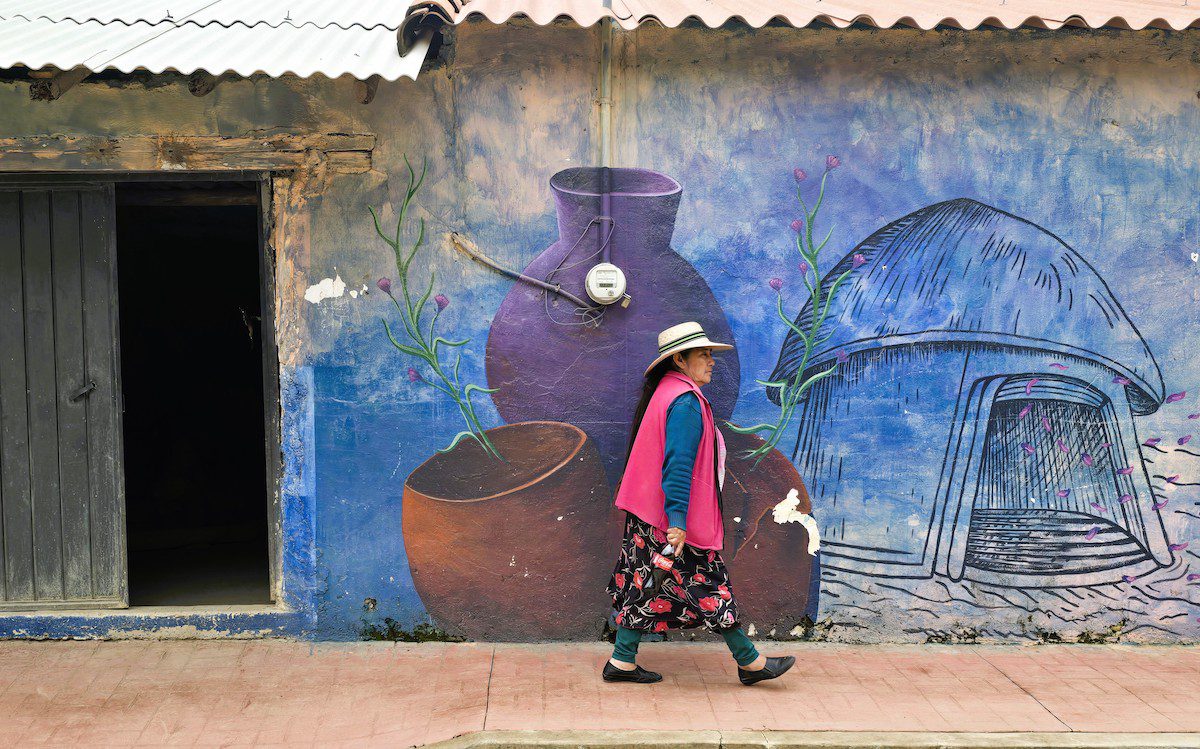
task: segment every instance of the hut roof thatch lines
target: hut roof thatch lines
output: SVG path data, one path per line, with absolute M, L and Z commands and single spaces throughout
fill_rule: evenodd
M 1131 382 L 1126 387 L 1133 410 L 1140 415 L 1155 412 L 1165 396 L 1161 372 L 1146 343 L 1095 268 L 1054 234 L 1024 219 L 966 198 L 930 205 L 893 222 L 872 234 L 825 275 L 824 293 L 844 270 L 852 271 L 832 301 L 818 338 L 830 337 L 810 359 L 807 369 L 825 368 L 840 349 L 847 353 L 900 344 L 951 342 L 1028 348 L 1095 361 Z M 803 354 L 803 345 L 795 332 L 788 333 L 771 381 L 793 377 Z M 802 310 L 795 323 L 806 331 L 812 322 L 811 300 Z M 854 254 L 862 254 L 867 262 L 855 269 L 852 264 Z M 778 391 L 769 392 L 770 397 L 778 403 Z

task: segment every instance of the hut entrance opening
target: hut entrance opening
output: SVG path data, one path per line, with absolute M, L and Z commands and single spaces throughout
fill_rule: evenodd
M 263 315 L 264 277 L 270 272 L 261 257 L 258 185 L 254 182 L 133 182 L 116 186 L 116 217 L 126 510 L 130 604 L 164 606 L 262 604 L 271 602 L 268 542 L 269 469 L 266 414 L 274 354 L 268 329 L 271 314 Z
M 1153 563 L 1138 494 L 1129 475 L 1117 472 L 1128 465 L 1112 405 L 1107 398 L 1078 379 L 1044 377 L 996 378 L 980 391 L 985 399 L 990 395 L 992 406 L 978 409 L 986 418 L 982 440 L 975 438 L 956 531 L 951 576 L 992 584 L 1046 587 L 1113 582 L 1136 566 Z

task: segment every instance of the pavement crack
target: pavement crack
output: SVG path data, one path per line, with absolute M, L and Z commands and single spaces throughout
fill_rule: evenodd
M 491 650 L 491 658 L 489 666 L 489 671 L 485 695 L 485 712 L 482 725 L 481 730 L 487 730 L 487 726 L 490 709 L 490 702 L 492 678 L 494 671 L 494 667 L 496 651 L 495 645 Z
M 1062 720 L 1055 712 L 1051 710 L 1033 694 L 1012 679 L 1005 671 L 994 664 L 982 653 L 975 653 L 979 658 L 1008 681 L 1019 690 L 1031 698 L 1044 710 L 1069 732 L 1076 732 L 1073 728 Z

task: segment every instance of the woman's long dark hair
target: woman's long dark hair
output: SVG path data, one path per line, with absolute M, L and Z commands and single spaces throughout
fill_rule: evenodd
M 633 446 L 650 401 L 664 376 L 669 372 L 677 370 L 672 356 L 659 363 L 645 377 L 641 394 L 635 410 L 628 442 L 626 460 L 626 466 L 632 452 Z

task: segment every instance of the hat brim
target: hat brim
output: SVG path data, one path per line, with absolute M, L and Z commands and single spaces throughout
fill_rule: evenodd
M 680 345 L 660 354 L 646 369 L 645 375 L 649 375 L 651 371 L 663 361 L 678 353 L 692 349 L 703 348 L 711 348 L 714 352 L 721 351 L 732 350 L 734 346 L 727 344 L 719 343 L 711 341 L 706 338 L 700 338 Z

